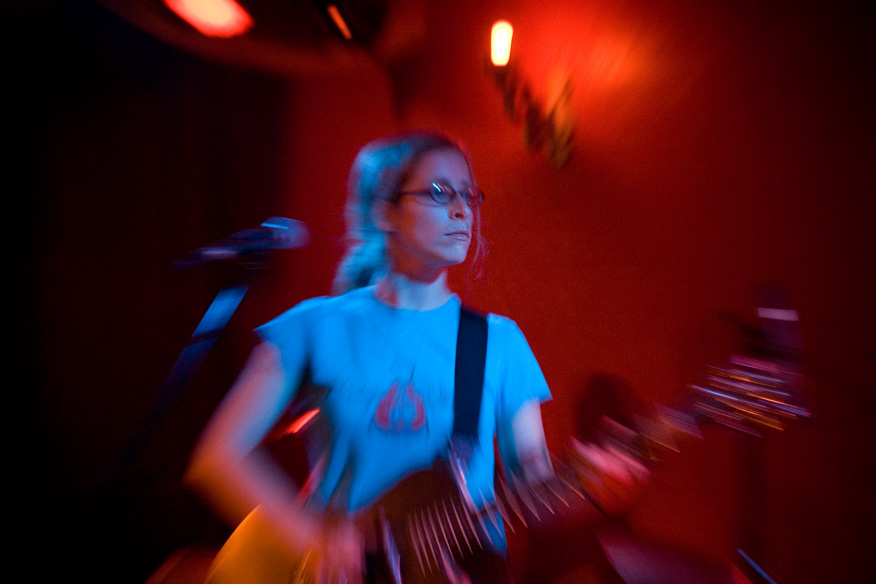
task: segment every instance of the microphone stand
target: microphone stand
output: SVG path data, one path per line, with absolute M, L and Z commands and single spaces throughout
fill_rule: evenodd
M 242 276 L 238 281 L 227 286 L 219 291 L 204 314 L 189 340 L 187 346 L 182 350 L 159 389 L 155 402 L 147 418 L 137 433 L 132 437 L 105 476 L 103 484 L 108 484 L 121 475 L 125 468 L 141 450 L 160 423 L 170 407 L 203 363 L 250 288 L 250 277 Z M 241 259 L 241 265 L 247 274 L 254 269 L 261 269 L 267 266 L 267 253 L 261 253 Z M 189 265 L 177 261 L 175 267 Z
M 143 426 L 128 443 L 102 482 L 107 484 L 119 476 L 127 465 L 141 449 L 180 392 L 191 380 L 242 301 L 249 288 L 249 278 L 241 278 L 242 282 L 237 283 L 220 290 L 205 313 L 187 345 L 177 359 L 159 390 L 155 404 Z M 272 217 L 261 224 L 261 229 L 251 229 L 234 234 L 216 245 L 191 252 L 183 259 L 173 263 L 173 267 L 183 268 L 219 260 L 237 263 L 246 273 L 265 268 L 272 252 L 306 245 L 310 236 L 303 223 L 282 217 Z

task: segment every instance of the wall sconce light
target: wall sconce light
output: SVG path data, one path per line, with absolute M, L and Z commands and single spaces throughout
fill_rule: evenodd
M 495 22 L 491 31 L 491 59 L 487 66 L 488 72 L 494 79 L 502 95 L 505 110 L 512 122 L 523 125 L 524 144 L 533 151 L 543 151 L 555 166 L 559 168 L 565 165 L 571 157 L 574 128 L 570 105 L 572 89 L 571 77 L 566 69 L 557 67 L 552 71 L 550 85 L 547 90 L 543 103 L 535 98 L 530 84 L 522 78 L 511 56 L 511 46 L 513 35 L 513 27 L 509 22 L 502 20 Z
M 491 31 L 491 61 L 494 66 L 499 67 L 503 67 L 507 66 L 510 60 L 510 54 L 513 35 L 513 27 L 509 22 L 502 20 L 495 22 Z

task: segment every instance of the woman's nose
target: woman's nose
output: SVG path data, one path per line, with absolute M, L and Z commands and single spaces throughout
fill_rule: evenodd
M 450 218 L 466 218 L 472 213 L 471 209 L 461 195 L 455 194 L 449 205 Z

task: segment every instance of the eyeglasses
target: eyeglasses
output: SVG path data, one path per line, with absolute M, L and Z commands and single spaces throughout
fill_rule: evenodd
M 428 196 L 431 200 L 440 205 L 446 205 L 459 196 L 471 209 L 482 204 L 484 196 L 480 189 L 475 186 L 467 187 L 458 191 L 452 187 L 448 185 L 440 183 L 432 183 L 427 189 L 408 191 L 402 191 L 398 192 L 396 199 L 397 200 L 406 195 Z

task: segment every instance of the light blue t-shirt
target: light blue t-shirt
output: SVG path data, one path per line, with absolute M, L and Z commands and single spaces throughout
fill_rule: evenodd
M 435 459 L 446 454 L 453 423 L 455 353 L 461 300 L 455 295 L 445 304 L 435 310 L 419 311 L 393 308 L 376 299 L 373 286 L 335 297 L 308 299 L 256 330 L 261 337 L 279 347 L 282 363 L 290 382 L 319 397 L 320 412 L 315 425 L 316 444 L 311 444 L 312 457 L 328 453 L 327 465 L 314 493 L 322 505 L 352 512 L 369 505 L 408 474 L 431 466 Z M 491 499 L 494 471 L 494 434 L 509 432 L 511 419 L 525 401 L 550 399 L 550 392 L 541 370 L 522 332 L 512 320 L 490 313 L 483 396 L 479 422 L 480 436 L 468 465 L 467 485 L 475 503 Z

